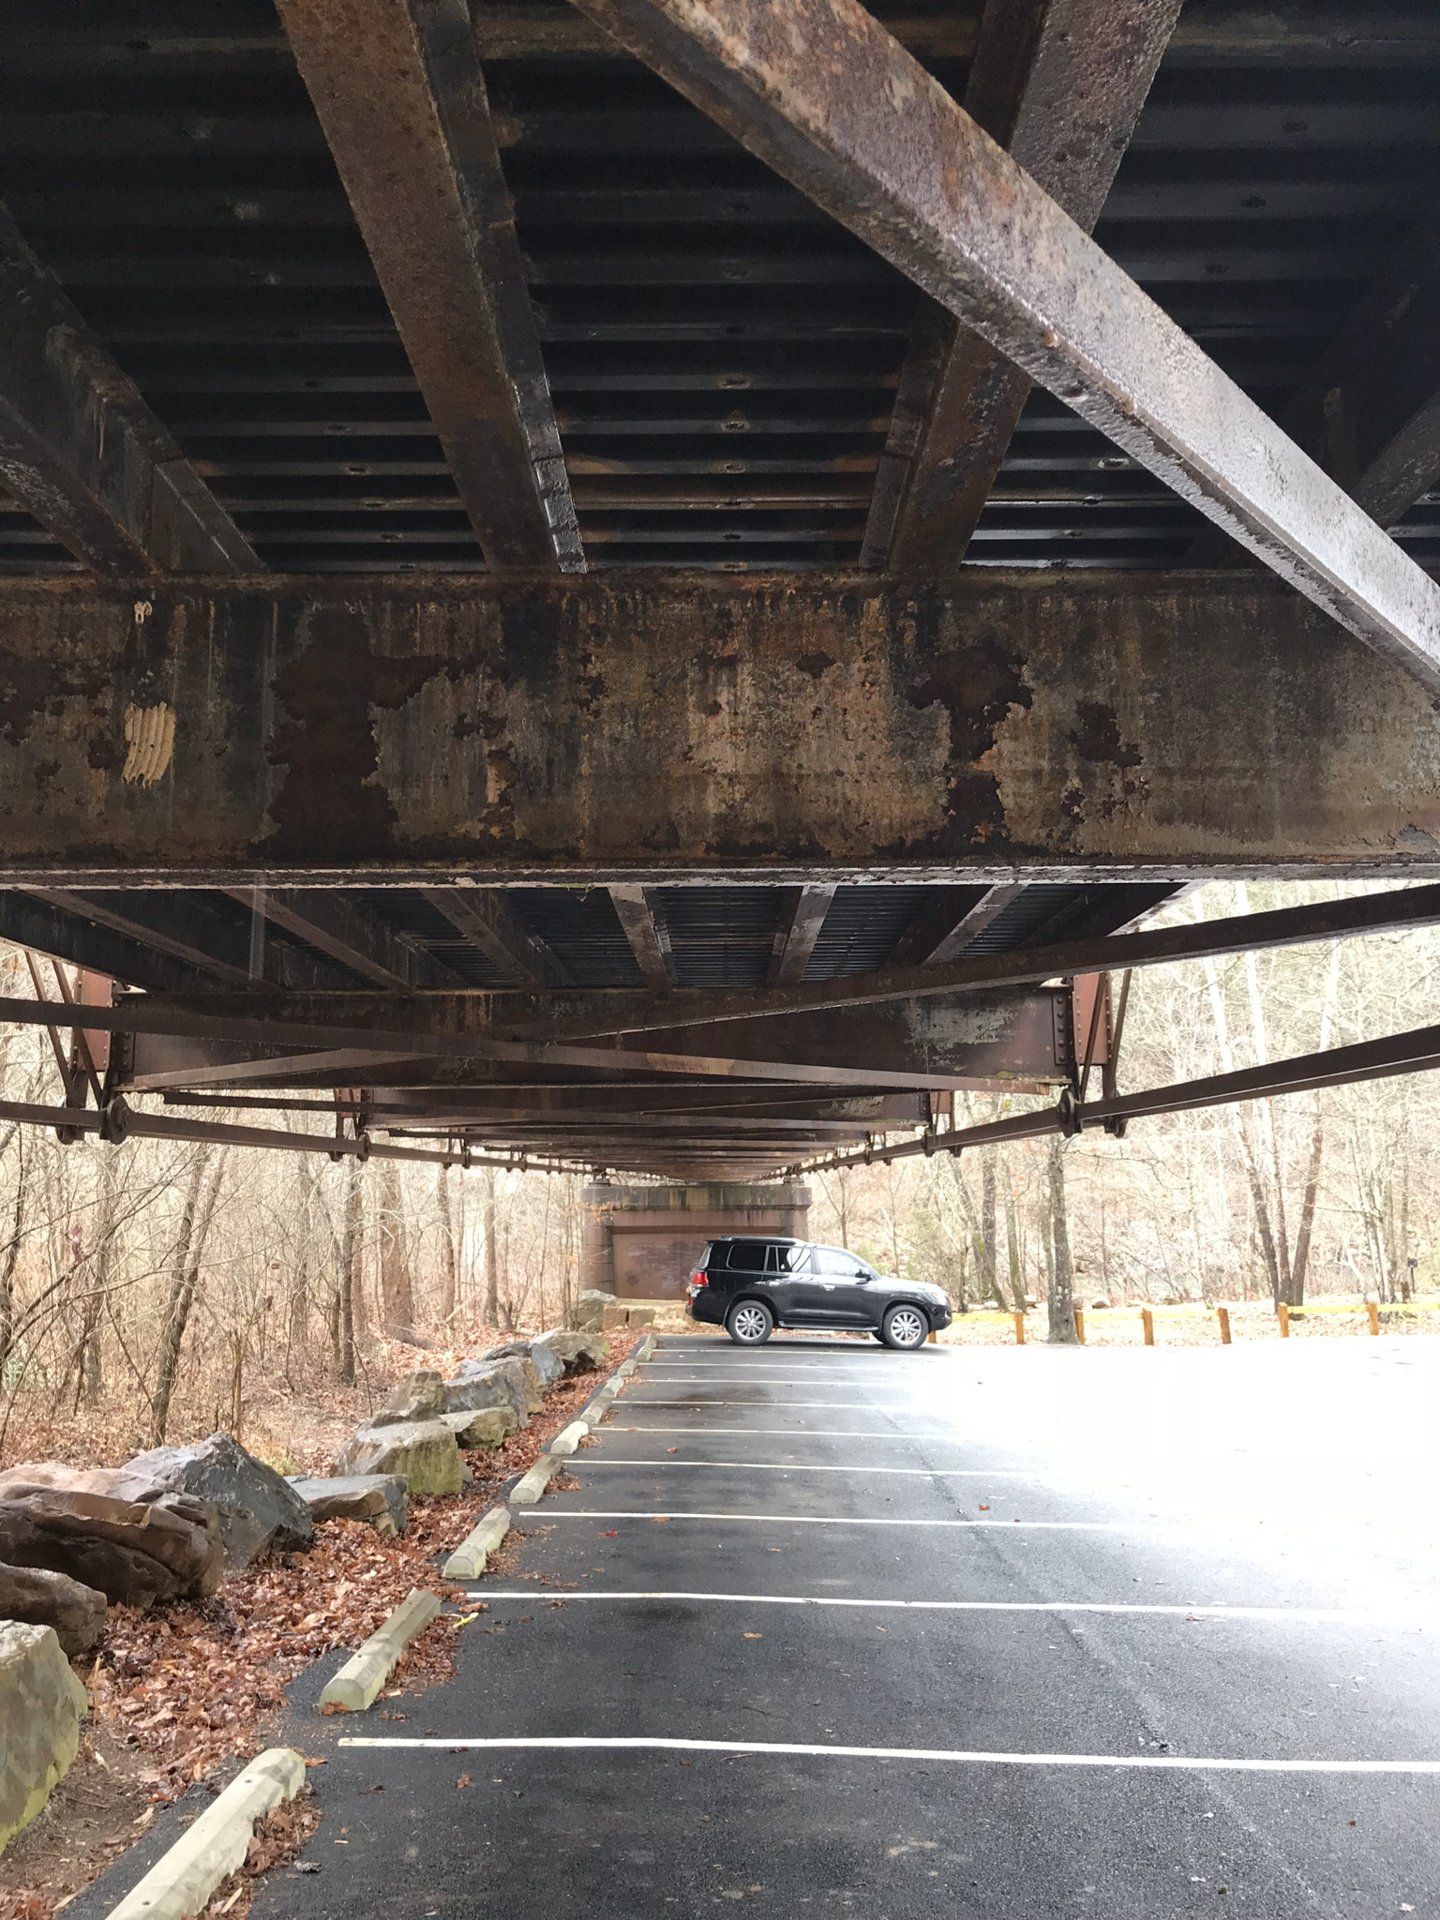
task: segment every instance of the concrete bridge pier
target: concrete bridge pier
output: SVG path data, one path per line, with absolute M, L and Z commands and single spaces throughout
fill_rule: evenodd
M 669 1302 L 682 1299 L 687 1281 L 707 1241 L 720 1234 L 775 1233 L 806 1237 L 811 1194 L 805 1183 L 696 1182 L 681 1184 L 596 1182 L 582 1190 L 581 1286 L 613 1293 L 623 1300 Z

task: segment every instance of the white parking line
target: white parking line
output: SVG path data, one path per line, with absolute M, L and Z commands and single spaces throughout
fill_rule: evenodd
M 846 1413 L 854 1413 L 855 1400 L 633 1400 L 629 1393 L 621 1404 L 630 1407 L 758 1407 L 762 1413 L 783 1413 L 786 1407 L 826 1407 Z M 914 1400 L 865 1400 L 859 1404 L 862 1411 L 875 1407 L 914 1407 Z
M 760 1756 L 836 1758 L 1044 1768 L 1139 1770 L 1186 1770 L 1294 1774 L 1440 1776 L 1440 1759 L 1401 1760 L 1252 1758 L 1166 1754 L 1123 1755 L 1017 1752 L 713 1740 L 638 1736 L 620 1737 L 569 1736 L 487 1737 L 356 1736 L 340 1738 L 339 1746 L 372 1749 L 429 1750 L 439 1752 L 522 1750 L 543 1751 L 646 1751 L 707 1752 Z
M 550 1607 L 557 1602 L 668 1602 L 950 1612 L 1132 1615 L 1224 1620 L 1270 1620 L 1292 1624 L 1336 1624 L 1405 1628 L 1416 1627 L 1433 1618 L 1436 1610 L 1418 1608 L 1412 1613 L 1379 1612 L 1360 1608 L 1331 1608 L 1249 1605 L 1066 1601 L 1001 1601 L 877 1598 L 654 1590 L 507 1590 L 475 1589 L 466 1594 L 469 1601 L 534 1603 L 542 1597 Z
M 692 1439 L 721 1435 L 729 1437 L 856 1438 L 893 1441 L 911 1444 L 940 1442 L 973 1445 L 986 1444 L 979 1436 L 968 1436 L 958 1433 L 932 1433 L 871 1429 L 815 1429 L 799 1426 L 787 1429 L 677 1426 L 656 1424 L 636 1425 L 608 1424 L 600 1430 L 607 1435 L 629 1432 L 684 1435 Z
M 1006 1478 L 1033 1479 L 1041 1476 L 1024 1470 L 946 1469 L 801 1463 L 794 1464 L 751 1461 L 705 1461 L 668 1458 L 652 1459 L 603 1456 L 594 1450 L 588 1450 L 575 1461 L 575 1469 L 599 1466 L 641 1466 L 722 1470 L 837 1473 L 841 1474 L 928 1477 L 960 1477 L 984 1480 Z
M 563 1509 L 547 1505 L 541 1518 L 551 1521 L 598 1518 L 655 1521 L 745 1522 L 750 1523 L 884 1527 L 942 1528 L 1076 1531 L 1123 1531 L 1194 1530 L 1192 1520 L 1164 1522 L 1115 1520 L 1087 1521 L 938 1519 L 865 1516 L 825 1516 L 711 1512 Z

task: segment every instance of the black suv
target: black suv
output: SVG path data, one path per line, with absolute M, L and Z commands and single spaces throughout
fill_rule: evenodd
M 938 1287 L 880 1275 L 862 1259 L 842 1250 L 787 1238 L 769 1236 L 761 1238 L 719 1238 L 710 1243 L 687 1288 L 688 1312 L 697 1321 L 724 1326 L 733 1341 L 746 1346 L 766 1342 L 775 1327 L 868 1330 L 891 1349 L 919 1348 L 930 1332 L 949 1325 L 952 1315 L 947 1295 Z

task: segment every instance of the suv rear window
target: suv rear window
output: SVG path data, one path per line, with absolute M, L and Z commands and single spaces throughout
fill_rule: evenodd
M 765 1272 L 767 1243 L 759 1240 L 732 1240 L 724 1251 L 724 1265 L 732 1270 Z

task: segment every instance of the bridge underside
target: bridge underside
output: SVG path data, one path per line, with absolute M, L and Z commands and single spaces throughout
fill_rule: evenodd
M 959 1090 L 1062 1096 L 1002 1126 L 1124 1125 L 1115 1067 L 1127 969 L 1190 954 L 1436 920 L 1434 888 L 1159 935 L 1142 923 L 1209 876 L 1440 878 L 1440 517 L 1440 14 L 1423 0 L 1336 11 L 1303 0 L 996 0 L 940 7 L 830 0 L 150 0 L 119 12 L 67 6 L 0 31 L 0 936 L 29 950 L 33 993 L 0 1017 L 56 1028 L 65 1108 L 2 1111 L 76 1132 L 213 1133 L 301 1150 L 487 1156 L 701 1179 L 749 1178 L 839 1154 L 944 1145 Z M 1168 1090 L 1171 1107 L 1431 1063 L 1430 1030 L 1339 1061 L 1279 1063 L 1267 1081 Z

